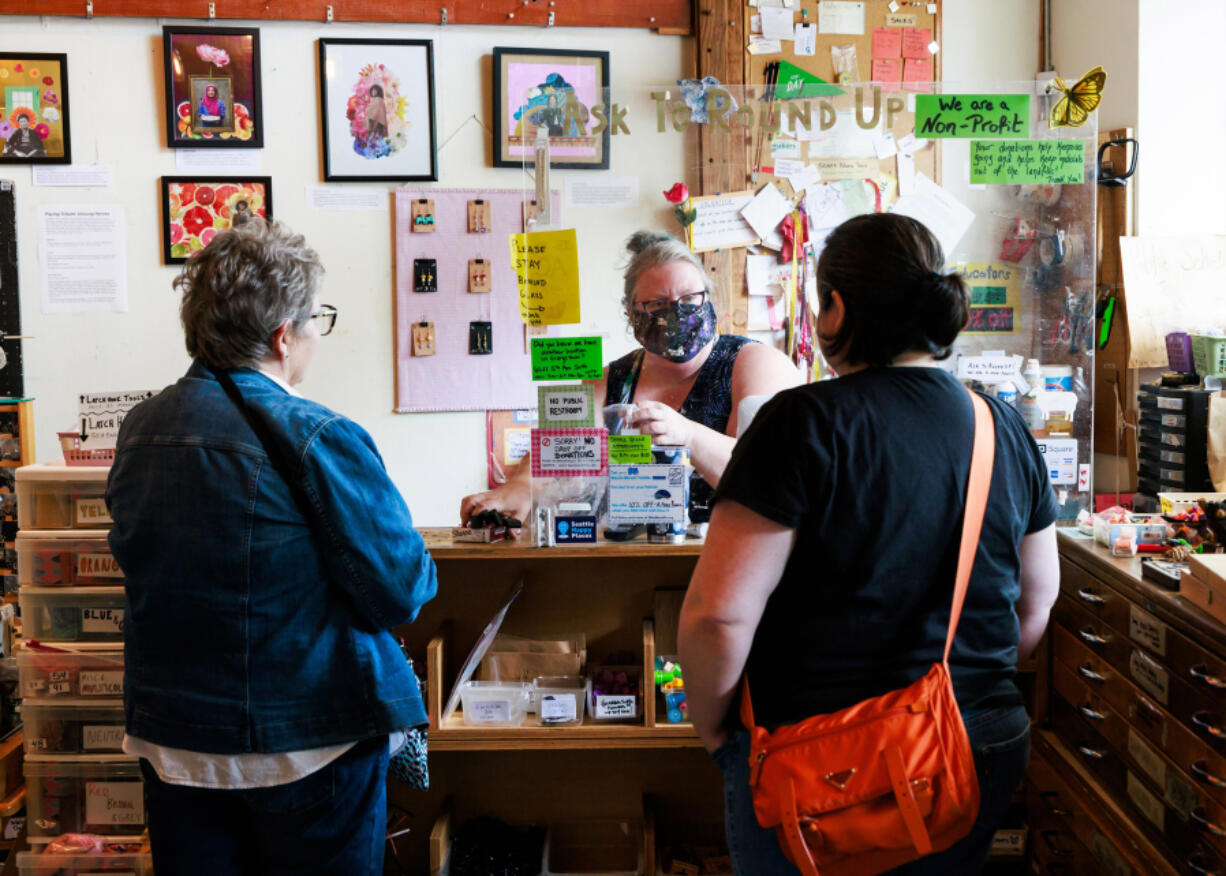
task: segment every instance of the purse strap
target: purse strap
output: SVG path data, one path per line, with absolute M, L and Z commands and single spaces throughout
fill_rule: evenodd
M 995 452 L 995 432 L 993 416 L 986 402 L 976 393 L 968 389 L 974 416 L 974 434 L 955 585 L 942 662 L 948 670 L 948 662 L 967 591 L 978 546 L 990 488 Z M 741 707 L 740 711 L 742 723 L 747 729 L 755 726 L 747 672 L 743 676 Z

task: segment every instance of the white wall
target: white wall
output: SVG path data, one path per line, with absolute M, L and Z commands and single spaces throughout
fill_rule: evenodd
M 461 495 L 485 487 L 483 414 L 394 415 L 392 250 L 390 212 L 327 212 L 308 209 L 303 187 L 320 183 L 317 37 L 429 38 L 434 40 L 438 138 L 441 187 L 523 187 L 522 171 L 489 168 L 489 136 L 483 127 L 490 103 L 490 50 L 495 45 L 609 50 L 614 100 L 619 90 L 635 93 L 682 76 L 690 57 L 684 39 L 631 30 L 458 27 L 269 23 L 261 25 L 266 133 L 261 172 L 273 177 L 275 216 L 303 233 L 318 250 L 328 271 L 321 298 L 341 308 L 336 332 L 323 343 L 302 391 L 357 421 L 372 433 L 419 524 L 453 524 Z M 176 174 L 174 151 L 164 148 L 161 21 L 7 18 L 2 22 L 6 48 L 69 53 L 73 161 L 111 165 L 115 174 L 114 187 L 83 189 L 33 188 L 28 168 L 1 167 L 0 176 L 16 181 L 23 329 L 38 338 L 25 344 L 26 392 L 34 398 L 39 459 L 59 458 L 54 431 L 73 427 L 77 392 L 161 387 L 175 380 L 188 366 L 171 283 L 177 268 L 161 266 L 158 177 Z M 120 203 L 126 211 L 129 311 L 123 314 L 43 315 L 40 311 L 35 206 L 56 203 Z M 607 355 L 621 355 L 632 345 L 618 311 L 620 243 L 643 222 L 668 223 L 659 193 L 683 175 L 680 139 L 670 140 L 649 155 L 639 154 L 612 138 L 610 174 L 640 176 L 641 210 L 571 211 L 564 218 L 580 227 L 583 331 L 605 332 Z
M 1104 97 L 1097 112 L 1099 131 L 1138 126 L 1139 57 L 1140 43 L 1139 15 L 1143 0 L 1052 0 L 1052 60 L 1054 68 L 1070 84 L 1093 67 L 1102 65 L 1108 76 Z
M 942 75 L 947 82 L 1004 81 L 1031 80 L 1036 73 L 1039 48 L 1039 8 L 1036 0 L 945 0 L 942 4 Z

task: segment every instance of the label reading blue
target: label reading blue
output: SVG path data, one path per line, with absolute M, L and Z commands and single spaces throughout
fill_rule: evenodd
M 559 517 L 554 520 L 555 536 L 555 543 L 559 544 L 582 543 L 594 543 L 596 539 L 596 516 L 576 516 L 574 517 Z

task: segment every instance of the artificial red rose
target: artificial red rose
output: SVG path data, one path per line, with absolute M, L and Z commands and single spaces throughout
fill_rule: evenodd
M 183 219 L 184 229 L 192 236 L 199 236 L 204 229 L 213 227 L 213 216 L 209 210 L 201 205 L 188 210 Z
M 202 185 L 197 188 L 195 195 L 195 202 L 200 205 L 207 206 L 211 205 L 215 199 L 215 190 L 209 186 Z
M 690 197 L 688 188 L 684 183 L 678 182 L 673 185 L 669 190 L 663 192 L 664 196 L 669 203 L 676 204 L 680 204 Z

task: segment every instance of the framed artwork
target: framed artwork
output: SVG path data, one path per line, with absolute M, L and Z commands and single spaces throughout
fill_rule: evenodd
M 321 109 L 325 181 L 437 181 L 437 171 L 432 40 L 319 39 Z
M 67 55 L 61 54 L 0 52 L 0 164 L 71 164 L 71 151 L 69 119 Z
M 539 130 L 544 129 L 550 143 L 550 167 L 565 169 L 607 169 L 609 165 L 610 132 L 607 124 L 599 135 L 591 132 L 600 122 L 591 110 L 605 105 L 609 79 L 609 52 L 577 51 L 495 47 L 493 51 L 493 91 L 495 104 L 493 114 L 494 167 L 521 167 L 526 156 L 531 158 Z
M 270 177 L 161 177 L 161 193 L 164 263 L 169 264 L 183 263 L 193 254 L 207 246 L 218 232 L 247 223 L 254 215 L 272 221 L 272 189 Z
M 260 46 L 258 29 L 166 26 L 163 30 L 167 139 L 169 148 L 258 148 L 263 146 L 263 123 L 261 101 Z

